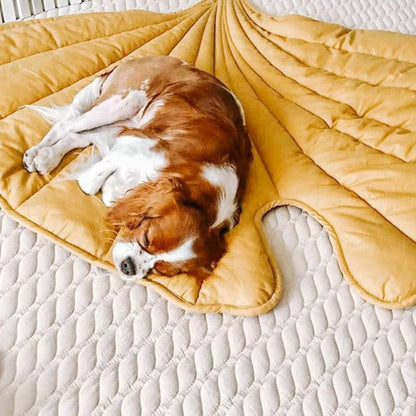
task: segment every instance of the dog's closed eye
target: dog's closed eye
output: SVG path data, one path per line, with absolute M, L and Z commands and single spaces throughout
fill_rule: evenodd
M 139 243 L 142 247 L 144 249 L 148 248 L 149 244 L 148 231 L 147 231 L 143 233 L 140 239 Z

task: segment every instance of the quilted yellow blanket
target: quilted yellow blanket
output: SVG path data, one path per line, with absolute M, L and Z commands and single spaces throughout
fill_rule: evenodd
M 308 211 L 326 227 L 336 251 L 345 277 L 367 301 L 386 307 L 406 307 L 416 301 L 416 37 L 392 33 L 352 30 L 298 16 L 271 17 L 260 14 L 244 0 L 204 1 L 184 12 L 164 15 L 138 11 L 76 15 L 0 26 L 0 206 L 17 220 L 91 262 L 110 270 L 114 269 L 111 259 L 112 234 L 104 220 L 106 209 L 99 199 L 83 194 L 76 183 L 64 179 L 80 152 L 70 153 L 51 175 L 28 174 L 22 167 L 22 155 L 27 148 L 39 142 L 50 126 L 35 113 L 21 106 L 28 104 L 62 105 L 70 102 L 74 94 L 99 74 L 121 61 L 146 55 L 167 54 L 178 57 L 216 75 L 232 89 L 243 103 L 255 153 L 240 224 L 227 236 L 228 250 L 213 274 L 201 284 L 191 276 L 183 275 L 172 278 L 152 276 L 137 283 L 150 286 L 181 307 L 198 312 L 221 312 L 250 315 L 268 312 L 279 300 L 282 290 L 278 269 L 267 247 L 261 229 L 261 217 L 275 205 L 292 204 Z

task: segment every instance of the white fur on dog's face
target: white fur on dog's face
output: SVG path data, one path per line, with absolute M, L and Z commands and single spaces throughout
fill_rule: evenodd
M 139 279 L 144 278 L 148 272 L 152 269 L 156 261 L 156 257 L 143 250 L 137 242 L 117 242 L 113 248 L 113 259 L 121 277 L 125 280 L 133 281 Z M 122 262 L 129 258 L 133 260 L 134 267 L 135 272 L 132 276 L 122 272 L 121 267 Z
M 157 261 L 176 262 L 186 261 L 195 257 L 195 253 L 192 247 L 194 240 L 193 238 L 189 238 L 182 244 L 169 252 L 153 255 L 147 252 L 135 241 L 125 241 L 116 242 L 112 251 L 114 263 L 119 272 L 122 279 L 130 281 L 134 281 L 145 277 L 154 266 Z M 121 266 L 122 262 L 129 258 L 132 260 L 135 273 L 130 275 L 123 272 Z

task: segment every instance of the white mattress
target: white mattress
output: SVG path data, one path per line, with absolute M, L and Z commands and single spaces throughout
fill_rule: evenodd
M 279 415 L 286 416 L 355 415 L 374 416 L 380 415 L 415 416 L 416 409 L 416 308 L 390 311 L 366 304 L 349 287 L 343 279 L 326 232 L 317 222 L 298 209 L 286 207 L 270 212 L 265 219 L 265 231 L 276 255 L 284 278 L 284 297 L 274 310 L 260 317 L 246 318 L 212 314 L 200 315 L 185 313 L 147 289 L 102 272 L 45 239 L 20 226 L 0 212 L 0 415 L 127 415 L 228 415 Z M 252 0 L 262 9 L 270 13 L 297 13 L 346 25 L 416 33 L 416 7 L 413 0 L 343 0 L 281 0 Z M 97 10 L 116 10 L 136 6 L 165 11 L 172 11 L 195 2 L 187 0 L 130 0 L 124 1 L 93 0 L 82 5 Z M 46 14 L 65 14 L 69 11 L 60 8 Z

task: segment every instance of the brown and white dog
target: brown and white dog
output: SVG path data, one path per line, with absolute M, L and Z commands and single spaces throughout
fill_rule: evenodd
M 170 276 L 183 272 L 203 276 L 214 267 L 224 251 L 223 234 L 235 225 L 239 218 L 241 197 L 245 186 L 251 158 L 251 146 L 246 130 L 242 108 L 235 96 L 216 78 L 177 59 L 164 56 L 156 56 L 133 60 L 121 64 L 110 72 L 96 79 L 79 92 L 69 106 L 51 108 L 30 106 L 54 125 L 39 144 L 26 151 L 23 158 L 23 165 L 29 172 L 48 173 L 56 167 L 68 151 L 94 144 L 101 150 L 101 159 L 84 169 L 77 176 L 78 183 L 85 193 L 92 195 L 101 190 L 103 203 L 110 207 L 108 219 L 119 233 L 113 248 L 114 263 L 124 279 L 133 280 L 144 277 L 151 270 Z

